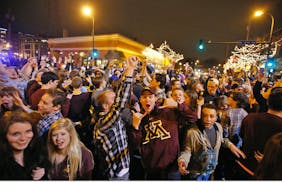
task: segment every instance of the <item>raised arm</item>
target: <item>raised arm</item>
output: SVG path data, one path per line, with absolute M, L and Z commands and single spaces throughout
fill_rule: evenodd
M 35 57 L 30 57 L 32 58 L 29 58 L 27 62 L 22 68 L 20 71 L 22 79 L 23 78 L 29 78 L 33 72 L 33 68 L 34 68 L 38 70 L 37 61 Z M 34 71 L 36 71 L 35 69 Z
M 116 121 L 116 118 L 120 116 L 120 113 L 121 111 L 125 106 L 128 100 L 131 93 L 131 86 L 133 79 L 132 77 L 133 75 L 134 70 L 137 65 L 138 60 L 137 57 L 129 57 L 127 61 L 127 66 L 124 72 L 121 80 L 122 82 L 117 90 L 114 103 L 111 107 L 108 113 L 102 118 L 98 120 L 98 123 L 102 126 L 101 129 L 103 130 L 112 125 L 112 123 Z
M 253 91 L 254 97 L 259 104 L 260 105 L 264 105 L 266 104 L 266 100 L 262 95 L 261 93 L 263 80 L 265 79 L 264 75 L 263 73 L 259 73 L 257 79 L 257 80 L 253 88 Z

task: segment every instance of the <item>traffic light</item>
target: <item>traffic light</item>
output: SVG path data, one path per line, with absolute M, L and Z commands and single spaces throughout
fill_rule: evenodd
M 265 64 L 265 67 L 268 69 L 275 69 L 276 67 L 276 61 L 273 59 L 268 59 Z
M 99 57 L 99 53 L 97 49 L 93 49 L 92 52 L 92 57 L 93 59 L 97 59 Z
M 197 47 L 198 50 L 200 51 L 204 51 L 205 47 L 205 44 L 203 40 L 199 40 Z

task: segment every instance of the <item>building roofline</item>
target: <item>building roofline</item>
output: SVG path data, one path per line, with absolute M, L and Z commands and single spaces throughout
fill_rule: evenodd
M 108 34 L 98 35 L 94 36 L 94 41 L 98 41 L 111 40 L 117 41 L 126 42 L 137 47 L 140 47 L 142 50 L 145 46 L 144 45 L 135 41 L 131 39 L 116 33 L 114 34 Z M 53 38 L 49 38 L 48 41 L 49 44 L 53 44 L 68 43 L 83 42 L 87 42 L 92 41 L 92 36 L 75 36 L 71 37 L 67 37 Z

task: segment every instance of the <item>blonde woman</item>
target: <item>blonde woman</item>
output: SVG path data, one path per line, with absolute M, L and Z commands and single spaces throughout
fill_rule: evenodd
M 52 124 L 48 134 L 48 140 L 47 144 L 49 156 L 49 159 L 52 165 L 48 178 L 52 180 L 91 180 L 92 175 L 92 171 L 94 167 L 94 163 L 92 154 L 80 141 L 77 134 L 74 126 L 71 120 L 66 118 L 63 118 L 56 121 Z

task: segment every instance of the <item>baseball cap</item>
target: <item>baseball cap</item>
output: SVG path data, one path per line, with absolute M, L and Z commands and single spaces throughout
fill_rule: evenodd
M 141 95 L 150 94 L 154 94 L 155 96 L 155 90 L 149 87 L 144 87 L 142 91 L 141 90 Z

